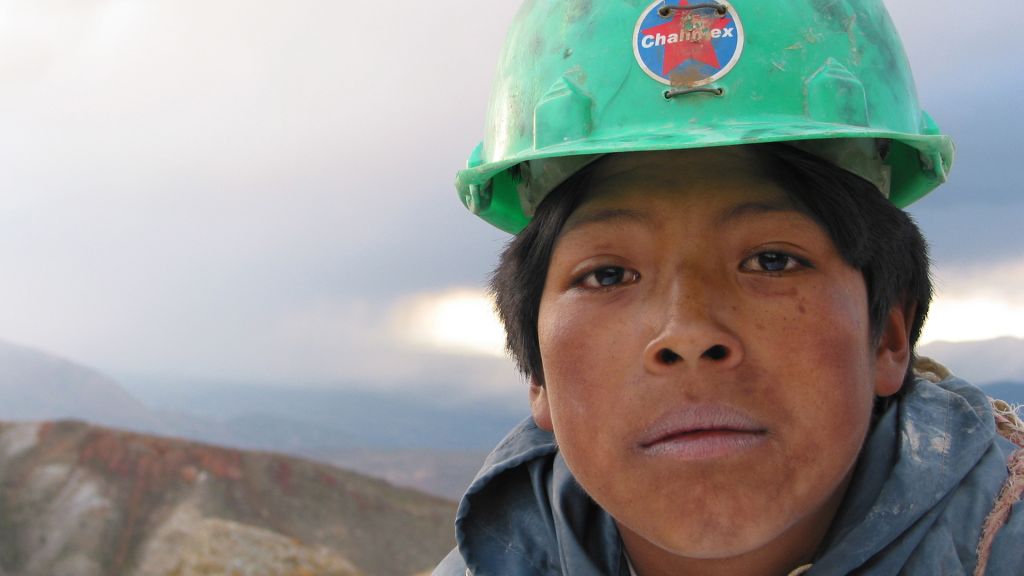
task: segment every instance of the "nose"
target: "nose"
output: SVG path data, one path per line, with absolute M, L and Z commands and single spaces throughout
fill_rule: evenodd
M 644 361 L 648 370 L 655 373 L 684 368 L 693 369 L 727 369 L 740 365 L 744 352 L 741 340 L 729 326 L 727 309 L 718 299 L 707 296 L 714 290 L 707 288 L 678 289 L 667 305 L 651 312 L 660 319 L 655 323 L 656 332 L 644 350 Z

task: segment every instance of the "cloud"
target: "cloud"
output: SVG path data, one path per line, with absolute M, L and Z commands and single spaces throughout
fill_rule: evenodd
M 107 370 L 288 381 L 408 383 L 437 379 L 480 390 L 510 389 L 521 385 L 508 359 L 426 349 L 393 331 L 396 316 L 417 323 L 461 287 L 479 294 L 506 236 L 465 212 L 453 191 L 453 176 L 482 136 L 489 86 L 506 27 L 519 3 L 481 4 L 467 0 L 397 1 L 386 6 L 328 0 L 274 2 L 222 1 L 41 0 L 0 5 L 0 160 L 5 182 L 0 197 L 0 324 L 5 338 L 41 346 Z M 952 0 L 889 2 L 907 44 L 927 106 L 961 143 L 961 158 L 948 189 L 921 203 L 920 214 L 941 264 L 1007 260 L 1018 251 L 1016 187 L 1010 186 L 1016 135 L 1024 131 L 1013 107 L 1022 87 L 1015 71 L 1021 51 L 1016 29 L 1022 5 L 1006 2 L 970 11 Z M 998 39 L 998 51 L 978 39 L 987 34 Z M 971 41 L 935 42 L 942 34 Z M 978 282 L 1007 283 L 990 274 Z
M 475 354 L 498 357 L 504 357 L 505 331 L 495 312 L 493 299 L 482 290 L 469 288 L 453 288 L 440 293 L 415 295 L 404 299 L 395 306 L 392 313 L 392 332 L 400 339 L 411 345 L 441 352 Z
M 980 297 L 959 298 L 955 297 L 943 297 L 935 301 L 921 339 L 921 344 L 938 341 L 955 342 L 986 340 L 999 337 L 1011 337 L 1024 338 L 1024 305 L 1011 302 Z
M 967 10 L 959 0 L 886 0 L 885 4 L 903 41 L 919 84 L 937 83 L 942 92 L 953 89 L 957 83 L 967 85 L 990 82 L 994 76 L 971 74 L 977 71 L 1000 72 L 996 76 L 1011 74 L 1011 69 L 1004 66 L 1024 52 L 1018 30 L 1019 23 L 1024 21 L 1024 6 L 1011 0 L 997 0 L 986 5 L 984 10 Z M 936 96 L 937 92 L 924 95 L 926 100 Z
M 940 266 L 973 268 L 979 266 L 991 265 L 1000 268 L 1000 263 L 1019 257 L 1022 245 L 1019 230 L 1024 214 L 1024 201 L 1005 204 L 992 204 L 981 201 L 972 204 L 968 201 L 959 201 L 955 204 L 943 205 L 926 197 L 917 205 L 911 207 L 910 211 L 921 227 L 929 243 L 932 257 Z M 941 190 L 932 194 L 941 195 L 954 190 Z
M 1004 336 L 1024 337 L 1024 293 L 1019 289 L 1024 281 L 1024 260 L 1016 259 L 995 263 L 982 261 L 973 265 L 940 266 L 935 272 L 936 296 L 922 336 L 922 342 L 983 340 Z

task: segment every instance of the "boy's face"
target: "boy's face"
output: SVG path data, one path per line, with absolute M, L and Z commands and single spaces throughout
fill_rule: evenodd
M 880 343 L 870 341 L 865 279 L 842 259 L 827 234 L 808 216 L 796 210 L 780 187 L 765 176 L 752 154 L 741 148 L 612 155 L 595 167 L 587 198 L 568 220 L 556 244 L 541 300 L 538 333 L 546 386 L 532 388 L 533 411 L 538 424 L 555 432 L 563 457 L 583 488 L 616 519 L 633 561 L 657 563 L 675 558 L 725 559 L 771 549 L 782 554 L 818 545 L 840 501 L 869 426 L 874 396 L 894 394 L 900 387 L 908 356 L 902 312 L 891 312 Z

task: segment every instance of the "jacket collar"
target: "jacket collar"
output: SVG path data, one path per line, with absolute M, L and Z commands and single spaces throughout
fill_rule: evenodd
M 618 533 L 611 517 L 590 500 L 576 482 L 560 455 L 553 435 L 538 428 L 530 418 L 514 429 L 490 455 L 461 502 L 456 519 L 456 535 L 462 557 L 473 574 L 483 575 L 530 574 L 578 576 L 600 575 L 629 576 Z
M 946 499 L 992 445 L 996 432 L 989 402 L 979 389 L 952 377 L 938 384 L 919 379 L 880 416 L 865 443 L 851 486 L 815 566 L 815 573 L 849 573 L 883 552 L 906 558 L 928 530 Z M 490 455 L 460 504 L 456 519 L 456 534 L 462 556 L 473 574 L 562 574 L 573 576 L 596 574 L 629 576 L 615 522 L 581 490 L 560 456 L 555 438 L 528 419 L 515 428 Z
M 950 378 L 936 384 L 923 380 L 916 380 L 908 391 L 882 415 L 868 436 L 849 491 L 827 539 L 824 552 L 815 564 L 815 574 L 848 573 L 881 554 L 902 558 L 908 557 L 930 528 L 943 509 L 942 503 L 950 496 L 993 444 L 997 436 L 989 400 L 980 390 L 959 379 Z

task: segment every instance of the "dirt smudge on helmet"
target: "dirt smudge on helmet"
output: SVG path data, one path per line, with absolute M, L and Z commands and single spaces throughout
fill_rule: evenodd
M 566 3 L 568 4 L 565 17 L 568 23 L 575 23 L 590 13 L 593 7 L 593 3 L 592 0 L 576 0 Z

